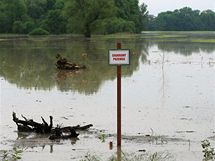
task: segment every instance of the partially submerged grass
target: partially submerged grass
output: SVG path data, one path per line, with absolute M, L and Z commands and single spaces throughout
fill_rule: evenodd
M 174 157 L 170 154 L 167 152 L 156 152 L 152 154 L 145 153 L 143 154 L 138 154 L 140 155 L 133 153 L 134 154 L 122 153 L 121 160 L 117 160 L 117 156 L 113 156 L 105 160 L 102 160 L 100 156 L 88 154 L 84 157 L 86 158 L 79 161 L 174 161 Z
M 106 39 L 143 39 L 147 40 L 147 39 L 155 41 L 177 42 L 184 42 L 203 43 L 215 43 L 215 32 L 210 31 L 206 32 L 198 31 L 193 32 L 185 31 L 153 31 L 151 32 L 142 32 L 142 34 L 121 33 L 106 35 L 96 35 L 92 36 L 95 38 Z
M 154 41 L 159 42 L 181 42 L 196 43 L 215 43 L 215 39 L 187 39 L 183 38 L 179 39 L 181 38 L 178 38 L 174 39 L 158 39 Z
M 140 39 L 158 41 L 177 42 L 184 42 L 203 43 L 215 43 L 215 32 L 211 31 L 193 31 L 195 32 L 187 31 L 145 31 L 140 34 L 126 33 L 120 33 L 104 35 L 92 35 L 92 39 L 98 39 L 102 40 L 111 39 Z M 83 38 L 83 35 L 73 34 L 57 35 L 59 36 L 54 35 L 44 36 L 40 36 L 32 37 L 28 35 L 8 34 L 0 34 L 0 41 L 9 40 L 7 39 L 26 38 L 40 40 L 41 38 L 46 39 L 50 39 L 54 37 L 58 37 L 59 39 L 70 38 Z
M 177 33 L 175 34 L 160 34 L 152 37 L 155 38 L 163 39 L 172 38 L 185 38 L 188 36 L 186 35 L 177 35 Z
M 4 150 L 0 152 L 1 155 L 0 156 L 1 161 L 12 161 L 10 160 L 15 161 L 16 161 L 22 158 L 21 157 L 21 156 L 23 152 L 24 151 L 16 148 L 12 148 L 14 149 L 10 151 Z
M 99 35 L 95 35 L 95 37 L 97 37 L 107 39 L 116 39 L 114 38 L 119 39 L 131 39 L 135 38 L 140 37 L 140 34 L 126 33 L 116 33 L 116 34 L 102 35 L 97 36 Z
M 214 161 L 215 159 L 215 153 L 214 148 L 212 148 L 209 141 L 207 140 L 203 140 L 201 146 L 202 144 L 203 151 L 202 151 L 204 155 L 203 161 Z
M 192 32 L 186 31 L 188 32 L 182 31 L 156 31 L 154 32 L 143 32 L 141 37 L 146 39 L 150 39 L 155 41 L 159 41 L 176 42 L 185 42 L 202 43 L 215 43 L 215 32 L 211 31 L 205 32 L 198 31 Z
M 215 43 L 215 39 L 195 39 L 191 40 L 191 42 L 205 43 Z

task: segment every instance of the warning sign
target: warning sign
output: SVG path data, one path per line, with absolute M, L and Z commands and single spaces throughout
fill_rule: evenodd
M 109 50 L 109 64 L 114 65 L 128 65 L 129 63 L 129 55 L 130 51 L 128 50 L 121 49 L 119 50 Z

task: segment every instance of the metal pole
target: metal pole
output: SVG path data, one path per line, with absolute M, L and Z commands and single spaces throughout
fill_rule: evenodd
M 118 65 L 117 68 L 117 147 L 121 147 L 121 65 Z M 118 42 L 117 45 L 117 49 L 121 49 L 121 43 Z

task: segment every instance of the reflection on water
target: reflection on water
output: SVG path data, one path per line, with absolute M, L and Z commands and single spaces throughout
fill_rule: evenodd
M 199 53 L 203 52 L 211 54 L 214 50 L 215 52 L 215 45 L 208 43 L 200 43 L 184 42 L 158 42 L 157 45 L 158 45 L 158 49 L 162 51 L 168 52 L 172 52 L 177 54 L 181 54 L 186 56 L 187 55 L 192 55 L 194 53 Z
M 63 144 L 64 140 L 57 140 L 53 141 L 49 140 L 49 135 L 43 135 L 32 133 L 21 132 L 17 132 L 17 138 L 14 143 L 13 147 L 22 148 L 20 149 L 25 149 L 32 148 L 30 149 L 41 147 L 43 150 L 46 146 L 50 146 L 50 153 L 54 152 L 53 151 L 53 146 L 55 145 L 59 145 Z M 80 139 L 76 138 L 71 138 L 65 141 L 72 143 L 70 144 L 72 145 L 76 144 L 76 142 Z
M 78 91 L 79 93 L 90 94 L 96 93 L 99 89 L 102 83 L 107 80 L 113 80 L 116 76 L 115 67 L 108 65 L 108 49 L 115 48 L 115 39 L 112 38 L 106 39 L 99 37 L 91 39 L 86 39 L 79 37 L 73 37 L 73 38 L 65 36 L 65 37 L 24 38 L 20 39 L 10 39 L 6 41 L 2 41 L 0 44 L 0 62 L 1 60 L 0 69 L 0 76 L 5 78 L 9 82 L 16 85 L 20 88 L 41 90 L 49 90 L 55 87 L 61 91 Z M 213 44 L 201 43 L 193 43 L 173 42 L 163 41 L 155 42 L 141 38 L 142 37 L 138 36 L 133 38 L 122 39 L 123 48 L 129 48 L 132 52 L 131 65 L 124 67 L 123 76 L 131 76 L 138 68 L 140 59 L 143 63 L 147 62 L 150 63 L 147 58 L 149 48 L 153 46 L 158 46 L 158 50 L 165 52 L 172 52 L 184 55 L 192 55 L 192 53 L 198 53 L 202 51 L 209 53 L 215 51 L 215 47 Z M 55 64 L 55 55 L 59 53 L 65 57 L 76 63 L 87 65 L 87 70 L 77 71 L 61 71 L 56 69 Z
M 97 92 L 103 81 L 107 80 L 111 80 L 115 78 L 115 68 L 108 65 L 108 49 L 115 48 L 115 40 L 111 39 L 107 40 L 95 39 L 88 40 L 83 38 L 59 39 L 48 39 L 32 39 L 7 41 L 1 42 L 0 47 L 1 48 L 0 55 L 0 59 L 1 63 L 0 68 L 0 75 L 10 82 L 15 84 L 21 88 L 30 88 L 48 90 L 56 86 L 59 90 L 64 91 L 72 90 L 87 94 L 91 94 Z M 143 61 L 147 58 L 144 51 L 148 50 L 145 42 L 138 42 L 138 40 L 125 40 L 122 42 L 124 48 L 132 49 L 132 54 L 131 65 L 124 68 L 123 76 L 130 76 L 138 67 L 138 61 L 141 56 Z M 87 66 L 87 70 L 78 71 L 74 72 L 57 70 L 55 66 L 55 57 L 57 53 L 59 53 L 73 62 L 83 64 Z

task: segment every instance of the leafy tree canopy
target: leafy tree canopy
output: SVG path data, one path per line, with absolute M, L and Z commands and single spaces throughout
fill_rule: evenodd
M 143 30 L 152 30 L 175 31 L 187 31 L 200 30 L 215 31 L 215 12 L 211 10 L 206 10 L 201 12 L 198 10 L 192 10 L 190 7 L 186 7 L 172 11 L 162 12 L 157 17 L 148 14 L 146 3 L 140 4 L 138 0 L 0 0 L 0 33 L 11 33 L 28 34 L 39 28 L 51 34 L 63 34 L 68 33 L 83 34 L 87 37 L 89 37 L 93 34 L 109 34 L 119 32 L 139 33 Z
M 0 0 L 0 33 L 29 33 L 35 29 L 39 28 L 43 29 L 47 31 L 51 34 L 74 33 L 84 34 L 86 37 L 90 37 L 92 33 L 95 34 L 108 34 L 118 32 L 134 32 L 139 33 L 143 28 L 143 11 L 146 12 L 146 8 L 142 10 L 144 8 L 139 7 L 138 0 Z
M 104 34 L 119 32 L 141 32 L 143 24 L 142 23 L 142 17 L 140 9 L 138 5 L 138 0 L 81 0 L 69 0 L 66 2 L 65 13 L 69 20 L 68 24 L 68 28 L 70 32 L 79 33 L 84 33 L 86 37 L 90 37 L 91 33 Z
M 212 10 L 208 10 L 201 12 L 198 10 L 193 10 L 189 7 L 185 7 L 178 10 L 164 12 L 160 13 L 157 17 L 149 16 L 148 15 L 148 19 L 147 30 L 155 30 L 174 31 L 186 31 L 201 30 L 214 31 L 215 29 L 215 14 Z

